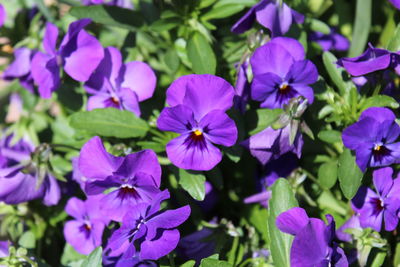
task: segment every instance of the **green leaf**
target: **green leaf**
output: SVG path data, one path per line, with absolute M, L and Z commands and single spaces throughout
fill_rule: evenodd
M 396 29 L 392 37 L 388 43 L 387 49 L 391 51 L 392 51 L 396 52 L 400 50 L 400 23 L 396 28 Z
M 191 260 L 186 262 L 183 264 L 179 266 L 181 267 L 193 267 L 194 266 L 196 262 L 193 260 Z
M 276 219 L 278 215 L 287 210 L 298 205 L 297 201 L 294 196 L 292 189 L 288 181 L 281 178 L 276 181 L 272 187 L 272 196 L 269 202 L 269 206 L 270 212 L 268 220 L 268 224 L 269 236 L 271 242 L 270 247 L 272 258 L 275 266 L 284 267 L 290 267 L 290 249 L 293 238 L 291 235 L 281 232 L 276 226 Z
M 26 231 L 19 239 L 18 244 L 23 247 L 28 249 L 32 249 L 35 248 L 36 244 L 36 239 L 34 233 L 30 231 Z
M 170 18 L 166 19 L 161 19 L 156 21 L 150 26 L 150 30 L 157 32 L 160 32 L 167 31 L 176 27 L 182 24 L 182 20 L 179 18 Z
M 355 161 L 355 158 L 348 149 L 345 149 L 339 158 L 338 165 L 338 176 L 340 184 L 341 189 L 344 195 L 348 199 L 352 199 L 356 193 L 358 189 L 361 184 L 361 181 L 364 173 L 360 170 Z
M 91 18 L 94 22 L 110 26 L 114 26 L 126 29 L 133 31 L 140 27 L 144 24 L 144 20 L 140 12 L 114 6 L 104 5 L 93 5 L 89 6 L 80 6 L 74 7 L 70 10 L 70 14 L 75 17 L 79 19 L 86 18 Z
M 337 180 L 338 165 L 337 161 L 333 161 L 331 162 L 327 162 L 323 164 L 319 167 L 318 174 L 318 179 L 320 183 L 320 184 L 323 188 L 328 189 L 332 188 L 335 184 Z
M 54 23 L 54 18 L 50 11 L 46 5 L 43 0 L 34 0 L 40 12 L 45 16 L 46 20 L 47 20 Z
M 323 141 L 327 143 L 331 143 L 341 142 L 341 132 L 334 130 L 325 130 L 318 133 L 318 138 Z
M 206 259 L 202 259 L 199 267 L 232 267 L 232 265 L 230 263 L 226 261 L 222 261 L 217 259 L 205 258 Z
M 86 257 L 86 256 L 79 253 L 70 245 L 67 243 L 66 242 L 61 258 L 61 264 L 63 265 L 67 265 L 67 263 L 70 267 L 70 264 L 68 263 L 79 261 L 77 260 L 85 259 Z M 77 265 L 80 266 L 81 266 L 81 264 Z
M 73 128 L 81 130 L 85 130 L 91 133 L 102 136 L 111 137 L 124 138 L 141 137 L 145 135 L 149 128 L 148 124 L 130 111 L 121 110 L 113 108 L 108 108 L 106 109 L 96 109 L 89 111 L 83 111 L 73 114 L 70 119 L 70 123 Z
M 201 16 L 202 21 L 203 20 L 218 19 L 228 17 L 239 12 L 244 9 L 244 5 L 232 4 L 228 4 L 226 5 L 215 7 L 215 6 L 208 12 Z
M 362 104 L 361 108 L 360 109 L 361 112 L 370 107 L 389 107 L 395 109 L 399 108 L 399 103 L 393 98 L 389 96 L 385 95 L 376 95 L 366 99 Z
M 216 58 L 214 53 L 211 47 L 204 36 L 196 31 L 190 39 L 187 44 L 187 49 L 188 57 L 191 63 L 192 63 L 192 67 L 193 71 L 197 74 L 215 74 L 216 68 Z
M 368 38 L 371 26 L 372 4 L 372 0 L 357 0 L 356 7 L 356 12 L 354 25 L 352 39 L 351 44 L 348 55 L 350 57 L 354 57 L 360 55 L 364 51 Z
M 252 122 L 256 122 L 255 128 L 248 133 L 251 135 L 253 135 L 259 132 L 272 125 L 279 117 L 283 112 L 283 110 L 281 109 L 258 109 L 255 114 L 249 114 L 250 117 L 246 121 Z M 255 115 L 258 117 L 253 117 Z M 249 126 L 252 127 L 252 125 Z
M 319 32 L 325 34 L 330 34 L 331 30 L 329 26 L 325 23 L 324 22 L 317 19 L 311 18 L 312 19 L 308 19 L 307 23 L 308 21 L 311 30 L 314 31 Z
M 254 205 L 251 209 L 248 217 L 248 221 L 254 226 L 256 230 L 260 233 L 261 237 L 265 243 L 269 243 L 268 228 L 267 224 L 268 222 L 268 210 L 264 208 L 260 205 Z
M 340 68 L 336 65 L 337 59 L 333 54 L 328 51 L 327 51 L 323 53 L 323 62 L 326 69 L 330 77 L 334 84 L 338 87 L 339 91 L 341 94 L 345 94 L 347 90 L 348 87 L 346 83 L 343 79 L 343 75 L 345 74 L 345 70 L 342 68 Z
M 98 247 L 92 252 L 90 254 L 82 263 L 81 267 L 102 267 L 102 246 Z
M 206 179 L 202 172 L 191 171 L 187 171 L 182 169 L 179 169 L 179 183 L 185 191 L 186 191 L 196 200 L 200 201 L 204 200 L 205 194 L 205 181 Z

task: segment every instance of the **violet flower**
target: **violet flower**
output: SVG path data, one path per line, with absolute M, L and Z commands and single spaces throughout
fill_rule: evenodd
M 281 231 L 295 236 L 291 247 L 290 256 L 290 263 L 292 267 L 319 266 L 324 266 L 347 267 L 348 263 L 345 253 L 334 241 L 335 237 L 335 223 L 332 216 L 328 214 L 326 217 L 328 221 L 328 226 L 321 219 L 313 218 L 309 218 L 304 209 L 298 207 L 294 207 L 285 212 L 281 213 L 276 220 L 276 225 Z
M 283 128 L 276 130 L 270 127 L 252 136 L 248 139 L 242 142 L 240 144 L 250 150 L 251 155 L 255 157 L 259 160 L 262 165 L 267 164 L 271 160 L 277 159 L 284 154 L 289 152 L 293 152 L 299 159 L 301 156 L 301 152 L 303 144 L 303 139 L 301 133 L 297 133 L 292 145 L 290 145 L 290 139 L 289 141 L 290 131 L 290 125 L 288 125 Z
M 140 260 L 156 260 L 166 255 L 176 248 L 180 238 L 180 233 L 176 228 L 188 219 L 190 212 L 190 207 L 189 205 L 173 210 L 160 211 L 160 203 L 170 197 L 168 190 L 164 190 L 150 203 L 143 203 L 139 204 L 133 209 L 123 218 L 122 225 L 118 230 L 114 231 L 108 242 L 106 250 L 110 250 L 109 256 L 117 256 L 122 255 L 123 259 L 129 258 L 133 256 L 137 253 Z
M 180 77 L 171 84 L 167 91 L 167 102 L 171 107 L 164 108 L 157 121 L 158 128 L 164 131 L 172 131 L 182 135 L 172 140 L 167 144 L 166 149 L 167 154 L 172 163 L 180 168 L 195 170 L 210 170 L 220 162 L 222 158 L 222 152 L 213 144 L 217 144 L 230 147 L 235 144 L 237 137 L 237 129 L 234 121 L 225 113 L 233 105 L 234 90 L 232 86 L 222 78 L 208 74 L 200 75 L 193 74 Z
M 23 139 L 14 144 L 12 142 L 13 135 L 9 135 L 7 136 L 3 136 L 0 140 L 0 201 L 3 201 L 7 204 L 17 204 L 40 198 L 43 198 L 43 203 L 48 206 L 57 204 L 60 198 L 60 189 L 54 177 L 50 174 L 41 170 L 39 166 L 31 159 L 31 154 L 36 150 L 32 143 L 27 140 Z
M 400 55 L 389 51 L 384 49 L 374 48 L 370 43 L 369 46 L 365 52 L 361 55 L 357 57 L 351 58 L 343 58 L 338 60 L 337 64 L 342 67 L 345 68 L 348 73 L 353 76 L 361 76 L 378 71 L 389 69 L 394 69 L 398 73 L 400 73 L 399 64 L 400 59 Z
M 86 183 L 85 190 L 86 194 L 91 195 L 95 195 L 103 193 L 106 189 L 113 189 L 102 198 L 102 207 L 111 219 L 117 221 L 121 221 L 125 214 L 131 211 L 132 207 L 139 203 L 148 203 L 161 191 L 159 190 L 161 175 L 161 168 L 156 155 L 152 150 L 145 150 L 135 153 L 130 154 L 125 157 L 116 157 L 106 152 L 99 137 L 93 137 L 82 147 L 79 158 L 79 168 L 82 174 L 89 179 Z
M 313 41 L 319 44 L 321 47 L 323 51 L 335 50 L 338 51 L 346 51 L 350 48 L 350 43 L 348 39 L 342 35 L 336 32 L 336 30 L 332 29 L 331 28 L 331 32 L 328 34 L 324 34 L 320 32 L 312 32 L 309 37 L 309 40 Z
M 354 239 L 353 238 L 351 234 L 346 232 L 347 229 L 355 229 L 362 230 L 360 223 L 360 216 L 356 214 L 356 215 L 351 216 L 342 226 L 337 229 L 336 234 L 338 240 L 345 242 L 350 242 Z
M 367 167 L 375 167 L 386 166 L 400 162 L 400 143 L 396 141 L 400 134 L 400 127 L 395 121 L 396 118 L 392 111 L 386 108 L 378 107 L 372 107 L 363 111 L 358 121 L 345 129 L 342 134 L 342 139 L 345 146 L 350 149 L 355 151 L 356 157 L 356 162 L 360 169 L 364 172 Z
M 177 249 L 178 255 L 183 258 L 187 260 L 195 260 L 198 264 L 204 258 L 208 257 L 215 253 L 216 245 L 216 240 L 212 238 L 215 236 L 215 231 L 209 228 L 204 227 L 200 230 L 192 233 L 182 238 L 179 242 Z
M 235 91 L 236 93 L 234 97 L 234 107 L 240 111 L 241 113 L 245 113 L 246 109 L 246 106 L 250 98 L 250 91 L 251 87 L 249 82 L 248 81 L 247 73 L 247 69 L 249 65 L 248 60 L 247 60 L 237 67 L 238 71 L 237 78 L 235 86 Z
M 131 0 L 81 0 L 82 4 L 85 5 L 103 5 L 103 4 L 107 5 L 116 6 L 129 9 L 133 9 L 133 5 Z
M 133 112 L 140 117 L 139 103 L 153 96 L 156 84 L 156 76 L 152 69 L 145 63 L 138 61 L 134 61 L 123 64 L 122 60 L 122 56 L 118 49 L 113 47 L 109 47 L 104 50 L 104 57 L 94 72 L 89 79 L 84 85 L 87 92 L 93 94 L 88 100 L 88 110 L 99 108 L 106 108 L 111 107 L 128 110 Z
M 4 7 L 1 3 L 0 5 L 0 27 L 2 27 L 3 26 L 6 19 L 6 12 Z
M 395 8 L 400 9 L 400 0 L 389 0 L 389 1 Z
M 67 242 L 78 252 L 82 254 L 89 255 L 96 247 L 101 246 L 103 230 L 109 222 L 105 213 L 100 208 L 101 196 L 93 196 L 84 201 L 74 197 L 69 199 L 65 208 L 65 212 L 74 218 L 74 220 L 67 221 L 64 226 L 64 235 Z
M 15 49 L 14 54 L 15 59 L 6 69 L 3 74 L 3 79 L 8 80 L 19 79 L 20 84 L 31 93 L 34 93 L 34 83 L 33 78 L 31 72 L 31 62 L 33 58 L 37 51 L 22 47 Z
M 51 93 L 57 89 L 60 85 L 60 69 L 62 66 L 66 73 L 74 79 L 81 82 L 87 81 L 102 59 L 104 55 L 103 49 L 99 41 L 94 37 L 86 32 L 83 28 L 92 22 L 90 19 L 81 19 L 70 24 L 69 28 L 60 45 L 57 51 L 56 46 L 58 35 L 58 28 L 51 23 L 47 23 L 43 43 L 45 53 L 41 52 L 37 52 L 32 61 L 32 75 L 35 82 L 38 86 L 39 95 L 43 98 L 47 98 L 51 97 Z
M 310 61 L 305 59 L 305 53 L 301 43 L 294 39 L 285 37 L 279 37 L 273 39 L 264 45 L 256 49 L 250 60 L 254 76 L 252 83 L 252 89 L 251 93 L 254 100 L 263 102 L 259 105 L 263 108 L 281 108 L 286 104 L 288 104 L 290 99 L 301 95 L 307 99 L 309 104 L 313 103 L 314 97 L 313 89 L 309 85 L 317 81 L 318 77 L 318 72 L 314 64 Z
M 272 37 L 284 35 L 289 30 L 292 23 L 295 22 L 298 24 L 304 23 L 304 16 L 292 9 L 284 3 L 278 0 L 262 0 L 251 8 L 239 21 L 235 23 L 231 29 L 231 31 L 238 34 L 243 33 L 251 28 L 255 20 L 263 26 L 271 31 Z
M 400 208 L 400 178 L 392 179 L 393 171 L 391 167 L 387 167 L 373 171 L 373 182 L 377 193 L 370 189 L 364 186 L 360 188 L 356 195 L 352 200 L 353 207 L 356 212 L 359 213 L 360 224 L 362 228 L 370 227 L 376 231 L 380 232 L 383 219 L 385 222 L 385 231 L 393 231 L 397 227 L 399 219 L 397 214 Z

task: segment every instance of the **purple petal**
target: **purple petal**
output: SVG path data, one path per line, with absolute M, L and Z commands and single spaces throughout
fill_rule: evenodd
M 82 173 L 85 177 L 90 178 L 104 179 L 116 171 L 123 161 L 123 157 L 116 157 L 108 153 L 105 149 L 100 138 L 101 137 L 96 136 L 91 139 L 82 147 L 79 158 L 79 168 Z
M 206 116 L 204 116 L 199 123 L 199 126 L 203 128 L 205 137 L 213 143 L 226 146 L 231 146 L 235 144 L 237 139 L 238 132 L 234 121 L 223 111 L 219 110 L 209 112 Z
M 278 90 L 280 85 L 283 81 L 283 79 L 277 75 L 273 73 L 263 73 L 265 74 L 261 74 L 254 77 L 252 82 L 251 93 L 252 99 L 258 101 L 264 101 L 271 96 L 272 93 Z
M 157 156 L 153 150 L 146 149 L 139 152 L 133 153 L 126 156 L 121 164 L 115 174 L 126 178 L 130 177 L 134 177 L 139 172 L 147 174 L 151 176 L 155 185 L 158 187 L 160 186 L 161 174 L 161 168 Z
M 195 119 L 199 120 L 209 112 L 213 110 L 220 110 L 227 111 L 233 104 L 234 90 L 232 86 L 222 78 L 212 75 L 206 74 L 198 75 L 192 74 L 194 75 L 187 75 L 179 78 L 171 84 L 167 91 L 167 102 L 171 107 L 179 104 L 183 104 L 191 108 L 194 113 Z
M 75 197 L 73 197 L 69 199 L 66 206 L 65 205 L 65 210 L 67 214 L 75 218 L 76 219 L 84 219 L 85 212 L 84 207 L 84 202 L 81 200 Z
M 308 224 L 310 219 L 304 209 L 298 207 L 294 207 L 278 215 L 276 219 L 276 225 L 277 227 L 280 231 L 294 235 L 296 235 L 303 230 L 304 227 Z
M 104 56 L 104 52 L 103 48 L 98 40 L 94 37 L 83 30 L 80 30 L 77 34 L 73 35 L 71 39 L 64 43 L 68 35 L 64 38 L 62 48 L 61 46 L 60 51 L 61 55 L 64 60 L 64 70 L 74 79 L 78 81 L 84 82 L 88 80 L 103 58 Z
M 286 77 L 286 81 L 290 81 L 291 84 L 303 84 L 307 85 L 315 83 L 318 79 L 318 72 L 315 65 L 310 61 L 308 60 L 300 60 L 302 61 L 298 61 L 294 62 L 289 71 Z
M 151 240 L 156 238 L 158 228 L 159 229 L 172 229 L 177 227 L 187 220 L 190 216 L 191 210 L 189 205 L 173 210 L 168 210 L 163 212 L 147 221 L 148 233 L 147 231 L 146 239 Z
M 39 93 L 42 98 L 50 98 L 52 92 L 56 90 L 60 85 L 60 73 L 59 75 L 60 70 L 55 57 L 45 54 L 41 52 L 37 52 L 32 60 L 31 69 L 32 76 L 35 82 L 38 86 Z
M 14 52 L 14 56 L 15 60 L 10 64 L 4 72 L 4 79 L 10 80 L 15 78 L 19 78 L 21 77 L 29 74 L 31 70 L 31 58 L 34 52 L 31 50 L 27 48 L 23 47 L 19 48 L 17 48 Z
M 354 215 L 348 220 L 336 231 L 336 235 L 338 239 L 344 242 L 351 242 L 352 240 L 352 235 L 346 232 L 345 230 L 350 229 L 362 229 L 360 225 L 359 217 L 356 215 Z
M 35 177 L 29 174 L 24 174 L 20 172 L 12 178 L 5 179 L 4 184 L 5 187 L 9 186 L 14 187 L 13 191 L 8 194 L 1 197 L 1 200 L 8 204 L 17 204 L 33 200 L 42 197 L 45 193 L 45 186 L 43 185 L 37 188 L 37 181 Z
M 386 120 L 389 120 L 394 121 L 396 118 L 394 114 L 390 109 L 382 107 L 371 107 L 365 110 L 364 110 L 360 116 L 359 121 L 366 118 L 371 118 L 378 122 L 382 122 Z
M 398 9 L 400 9 L 400 0 L 389 0 L 393 5 L 395 7 Z
M 184 105 L 179 105 L 172 107 L 167 107 L 163 109 L 157 121 L 157 127 L 161 130 L 166 131 L 170 131 L 180 133 L 184 133 L 192 130 L 192 128 L 197 126 L 197 125 L 194 119 L 193 111 L 188 107 Z
M 369 149 L 375 140 L 376 130 L 378 127 L 378 125 L 374 119 L 370 118 L 364 118 L 353 124 L 344 129 L 342 133 L 342 139 L 345 146 L 350 149 L 354 150 L 360 147 Z
M 265 5 L 259 6 L 256 10 L 256 18 L 259 23 L 270 30 L 272 34 L 272 37 L 284 35 L 289 29 L 292 23 L 293 17 L 291 8 L 284 3 L 280 6 L 279 2 L 273 3 L 271 2 Z
M 57 55 L 56 54 L 56 46 L 58 35 L 58 30 L 57 26 L 49 22 L 47 22 L 44 36 L 43 41 L 44 50 L 49 54 L 53 56 Z
M 120 97 L 122 103 L 121 103 L 124 109 L 133 112 L 136 116 L 140 117 L 141 113 L 139 104 L 139 100 L 137 94 L 133 91 L 131 89 L 125 88 L 121 88 L 118 93 Z
M 312 87 L 306 85 L 298 84 L 292 84 L 293 90 L 307 99 L 309 104 L 312 104 L 314 100 L 314 92 L 312 88 Z
M 386 197 L 386 196 L 389 192 L 393 184 L 393 180 L 392 178 L 393 172 L 392 168 L 388 167 L 384 168 L 378 169 L 373 172 L 373 179 L 374 185 L 376 189 L 381 197 Z
M 111 95 L 104 93 L 98 93 L 98 94 L 91 96 L 88 99 L 87 106 L 87 110 L 91 110 L 101 108 L 115 108 L 119 109 L 120 107 L 119 105 L 115 104 L 112 100 L 112 99 Z
M 153 200 L 150 206 L 150 208 L 147 212 L 147 217 L 151 216 L 156 213 L 160 210 L 160 206 L 163 201 L 170 198 L 170 194 L 168 190 L 169 189 L 165 189 L 156 196 Z
M 395 198 L 397 199 L 386 199 L 385 202 L 385 210 L 384 214 L 385 226 L 385 230 L 388 231 L 392 231 L 396 229 L 399 221 L 399 219 L 397 214 L 399 210 L 400 206 L 400 198 Z
M 147 64 L 143 62 L 137 61 L 127 62 L 123 67 L 123 81 L 120 87 L 128 88 L 135 92 L 138 97 L 138 101 L 141 102 L 152 97 L 156 86 L 156 76 L 154 72 L 151 67 Z
M 220 150 L 209 142 L 207 139 L 197 142 L 192 142 L 190 139 L 190 135 L 186 134 L 173 139 L 167 144 L 166 149 L 167 154 L 169 158 L 173 164 L 180 168 L 194 170 L 210 170 L 214 167 L 220 162 L 222 158 L 222 154 Z
M 61 197 L 61 191 L 59 186 L 56 180 L 52 175 L 48 174 L 46 183 L 45 194 L 43 198 L 43 203 L 47 206 L 57 205 Z
M 0 27 L 2 27 L 3 26 L 6 19 L 6 12 L 4 6 L 0 4 Z
M 173 229 L 175 230 L 167 230 L 163 231 L 158 239 L 152 240 L 147 239 L 141 244 L 140 249 L 140 258 L 144 260 L 147 259 L 152 260 L 156 260 L 166 255 L 176 248 L 180 238 L 179 230 Z
M 285 48 L 280 45 L 272 43 L 268 43 L 256 49 L 253 55 L 250 60 L 253 72 L 255 76 L 266 73 L 273 73 L 277 75 L 282 78 L 286 76 L 291 66 L 294 62 L 294 58 Z
M 238 34 L 244 33 L 245 32 L 251 28 L 256 18 L 255 15 L 255 11 L 256 7 L 260 5 L 264 0 L 249 9 L 244 16 L 239 19 L 231 28 L 231 32 Z
M 85 229 L 85 224 L 81 221 L 67 221 L 64 226 L 64 236 L 67 242 L 77 251 L 82 254 L 89 255 L 97 246 L 101 245 L 101 239 L 104 228 L 104 224 L 98 223 L 94 223 L 90 225 L 91 229 Z
M 291 54 L 296 61 L 304 60 L 305 58 L 305 52 L 302 44 L 297 40 L 292 38 L 286 37 L 275 37 L 268 43 L 270 44 L 274 44 L 282 46 L 285 49 Z

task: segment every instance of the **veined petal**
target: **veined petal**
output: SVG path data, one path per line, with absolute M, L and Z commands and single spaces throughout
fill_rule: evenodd
M 157 127 L 161 130 L 166 131 L 170 131 L 180 133 L 185 133 L 193 129 L 192 128 L 198 126 L 194 119 L 193 111 L 188 107 L 184 105 L 178 105 L 173 107 L 165 107 L 162 111 L 157 121 Z
M 235 144 L 237 139 L 238 134 L 235 122 L 223 111 L 219 110 L 215 110 L 210 112 L 205 116 L 201 120 L 198 125 L 203 129 L 205 137 L 213 143 L 226 146 L 231 146 Z
M 285 80 L 290 82 L 292 84 L 302 84 L 307 85 L 312 84 L 316 82 L 318 78 L 318 73 L 317 69 L 313 63 L 309 60 L 303 60 L 299 61 L 295 61 L 291 67 L 287 75 Z
M 272 93 L 278 90 L 280 85 L 283 81 L 283 79 L 277 75 L 273 73 L 265 73 L 255 76 L 253 79 L 251 87 L 251 95 L 253 100 L 260 101 L 264 101 L 271 96 Z

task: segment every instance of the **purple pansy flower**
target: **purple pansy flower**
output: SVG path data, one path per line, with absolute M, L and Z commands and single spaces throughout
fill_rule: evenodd
M 171 107 L 164 108 L 159 117 L 157 123 L 158 128 L 165 131 L 178 132 L 180 136 L 172 140 L 167 144 L 166 149 L 167 154 L 172 163 L 180 168 L 195 170 L 210 170 L 220 162 L 222 158 L 222 152 L 213 144 L 217 144 L 230 147 L 235 144 L 237 137 L 237 129 L 234 121 L 225 113 L 233 105 L 234 90 L 232 86 L 222 78 L 208 74 L 200 75 L 193 74 L 180 77 L 171 84 L 167 91 L 167 102 Z
M 169 198 L 169 194 L 168 190 L 164 190 L 150 203 L 141 203 L 136 206 L 127 213 L 123 219 L 121 227 L 113 233 L 108 242 L 106 250 L 110 250 L 109 256 L 118 256 L 122 254 L 122 258 L 129 258 L 138 253 L 139 260 L 156 260 L 166 255 L 176 248 L 180 238 L 180 233 L 176 228 L 188 219 L 190 212 L 190 207 L 189 205 L 173 210 L 160 211 L 160 206 L 161 202 Z M 139 248 L 137 252 L 135 248 Z
M 14 54 L 15 59 L 8 67 L 4 72 L 3 77 L 6 81 L 7 80 L 19 79 L 20 84 L 31 93 L 34 93 L 34 83 L 33 78 L 31 72 L 31 63 L 32 59 L 37 51 L 22 47 L 15 49 Z
M 393 171 L 391 167 L 387 167 L 373 171 L 373 182 L 377 193 L 366 187 L 361 187 L 352 201 L 353 209 L 359 214 L 360 224 L 363 228 L 370 227 L 376 231 L 380 232 L 383 219 L 385 222 L 385 231 L 392 231 L 397 227 L 399 219 L 398 216 L 398 212 L 400 208 L 400 178 L 392 179 Z
M 88 99 L 88 110 L 99 108 L 106 108 L 111 107 L 128 110 L 133 112 L 138 116 L 140 116 L 139 102 L 149 99 L 153 94 L 156 86 L 156 76 L 152 69 L 145 63 L 138 61 L 134 61 L 123 64 L 122 60 L 122 56 L 118 49 L 113 47 L 109 47 L 104 50 L 104 57 L 94 72 L 85 84 L 86 91 L 94 95 Z
M 324 34 L 320 32 L 312 32 L 309 37 L 310 40 L 315 42 L 319 44 L 324 51 L 332 50 L 341 51 L 346 51 L 350 48 L 350 43 L 348 39 L 342 35 L 338 33 L 337 33 L 335 29 L 331 29 L 331 32 L 328 34 Z
M 67 242 L 77 251 L 82 254 L 88 255 L 97 247 L 101 245 L 103 231 L 105 227 L 109 222 L 105 213 L 100 208 L 101 196 L 92 196 L 84 201 L 74 197 L 68 200 L 65 210 L 68 214 L 74 218 L 75 220 L 67 221 L 64 226 L 64 235 Z
M 241 113 L 245 113 L 246 110 L 246 106 L 250 98 L 250 83 L 248 82 L 247 71 L 249 64 L 248 60 L 247 60 L 237 67 L 238 70 L 236 83 L 235 86 L 235 91 L 236 93 L 234 97 L 234 107 L 240 111 Z
M 375 48 L 369 44 L 369 46 L 365 52 L 361 55 L 357 57 L 351 58 L 343 58 L 338 60 L 337 64 L 342 67 L 345 68 L 348 73 L 353 76 L 361 76 L 378 71 L 389 69 L 395 69 L 397 73 L 400 73 L 399 65 L 400 59 L 400 55 L 396 53 L 383 49 Z
M 241 145 L 249 149 L 252 156 L 256 157 L 263 165 L 267 164 L 270 160 L 277 159 L 282 155 L 292 151 L 299 159 L 301 156 L 301 152 L 304 141 L 300 132 L 297 133 L 292 145 L 290 145 L 290 139 L 289 141 L 290 131 L 290 125 L 288 125 L 283 128 L 275 130 L 271 126 L 262 131 L 252 136 L 248 139 L 242 142 L 241 141 Z
M 90 23 L 91 19 L 81 19 L 70 24 L 69 28 L 60 45 L 57 51 L 56 46 L 58 35 L 58 28 L 51 23 L 47 23 L 43 43 L 45 53 L 41 52 L 37 52 L 32 61 L 32 65 L 31 69 L 33 78 L 38 87 L 39 94 L 43 98 L 47 98 L 51 97 L 51 93 L 57 89 L 60 85 L 60 67 L 63 67 L 66 73 L 74 79 L 83 82 L 87 81 L 102 59 L 104 55 L 103 49 L 99 41 L 94 37 L 82 29 Z
M 17 204 L 40 198 L 43 198 L 43 203 L 48 206 L 57 204 L 60 198 L 60 189 L 54 177 L 48 173 L 43 173 L 43 169 L 39 172 L 39 167 L 36 163 L 32 161 L 31 156 L 35 149 L 32 143 L 25 139 L 21 139 L 15 144 L 12 143 L 13 135 L 6 136 L 3 136 L 0 140 L 0 201 L 3 201 L 8 204 Z
M 279 37 L 273 39 L 266 44 L 256 49 L 251 59 L 251 64 L 254 76 L 252 83 L 252 87 L 251 94 L 253 99 L 257 101 L 261 101 L 261 107 L 266 108 L 282 108 L 284 104 L 288 104 L 290 99 L 300 95 L 306 98 L 311 105 L 314 99 L 313 89 L 309 85 L 317 81 L 318 77 L 318 72 L 314 64 L 310 61 L 305 59 L 305 52 L 300 42 L 294 39 L 285 37 Z
M 355 151 L 356 155 L 356 162 L 360 169 L 364 172 L 367 167 L 375 167 L 386 166 L 400 162 L 400 143 L 396 141 L 400 133 L 400 127 L 395 121 L 396 118 L 392 111 L 386 108 L 378 107 L 372 107 L 363 111 L 358 121 L 345 129 L 342 134 L 342 139 L 345 146 L 350 149 Z
M 289 30 L 291 25 L 293 21 L 299 24 L 304 23 L 304 16 L 292 9 L 284 3 L 280 1 L 276 0 L 262 0 L 251 8 L 239 21 L 235 23 L 231 29 L 231 31 L 238 34 L 243 33 L 251 28 L 255 20 L 263 26 L 271 31 L 273 37 L 283 35 Z
M 93 137 L 82 147 L 79 158 L 79 168 L 82 174 L 89 179 L 86 183 L 85 192 L 89 195 L 94 195 L 103 193 L 106 189 L 114 189 L 102 198 L 102 206 L 112 220 L 121 221 L 125 214 L 132 209 L 134 205 L 144 202 L 149 202 L 161 191 L 159 190 L 161 175 L 161 168 L 156 155 L 152 150 L 145 150 L 122 157 L 116 157 L 107 153 L 99 137 Z
M 3 26 L 6 19 L 6 12 L 4 7 L 1 3 L 0 5 L 0 27 L 2 27 Z
M 392 5 L 398 9 L 400 9 L 400 0 L 389 0 L 389 1 Z
M 326 217 L 328 222 L 327 226 L 321 219 L 313 218 L 309 218 L 304 209 L 298 207 L 294 207 L 285 212 L 281 213 L 276 220 L 276 225 L 281 231 L 295 236 L 291 247 L 290 256 L 290 263 L 292 267 L 323 266 L 348 267 L 348 262 L 345 253 L 334 241 L 335 235 L 335 223 L 332 216 L 328 214 Z

